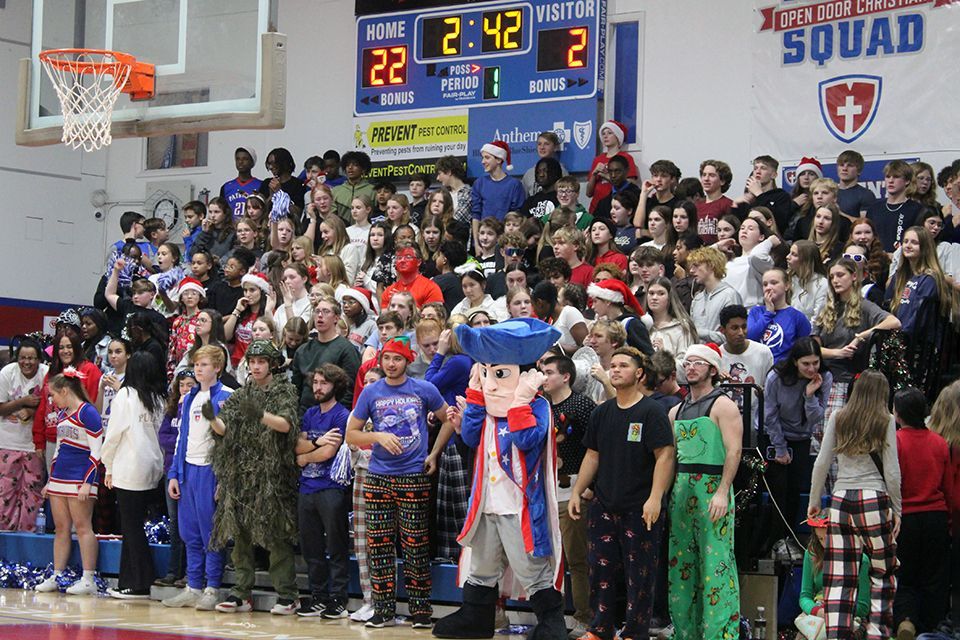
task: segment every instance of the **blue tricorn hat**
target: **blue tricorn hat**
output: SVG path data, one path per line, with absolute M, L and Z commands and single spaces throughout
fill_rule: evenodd
M 558 329 L 538 319 L 521 317 L 512 319 L 490 326 L 473 328 L 463 324 L 457 326 L 454 330 L 463 352 L 477 362 L 488 364 L 508 364 L 523 365 L 536 362 L 543 354 L 559 340 L 561 333 Z

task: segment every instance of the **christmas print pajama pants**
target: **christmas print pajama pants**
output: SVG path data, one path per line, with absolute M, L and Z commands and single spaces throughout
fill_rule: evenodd
M 364 486 L 364 497 L 366 505 L 367 542 L 375 613 L 391 619 L 395 614 L 396 602 L 396 539 L 399 535 L 404 558 L 404 574 L 410 615 L 432 614 L 430 599 L 432 586 L 429 547 L 429 522 L 430 478 L 424 474 L 390 476 L 368 473 Z
M 732 640 L 739 637 L 739 613 L 740 607 L 738 577 L 734 551 L 734 502 L 731 488 L 728 513 L 716 522 L 710 522 L 708 506 L 720 483 L 721 475 L 679 472 L 677 476 L 670 503 L 669 564 L 669 601 L 671 618 L 675 628 L 674 640 Z

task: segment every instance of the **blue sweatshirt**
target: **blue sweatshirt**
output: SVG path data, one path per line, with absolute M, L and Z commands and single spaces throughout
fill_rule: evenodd
M 484 174 L 475 181 L 472 187 L 471 206 L 473 219 L 479 219 L 492 216 L 502 221 L 507 212 L 520 209 L 526 199 L 526 195 L 521 182 L 515 178 L 507 176 L 499 181 L 494 181 L 488 174 Z
M 193 400 L 200 391 L 200 385 L 193 387 L 181 404 L 180 413 L 180 428 L 175 447 L 173 461 L 167 473 L 167 479 L 179 479 L 183 477 L 185 468 L 185 462 L 190 425 L 190 413 Z M 224 403 L 233 391 L 218 381 L 209 390 L 211 403 L 214 410 L 214 415 L 218 415 Z
M 816 426 L 823 420 L 833 382 L 832 374 L 828 371 L 822 374 L 823 381 L 819 389 L 810 398 L 806 394 L 807 379 L 801 378 L 793 385 L 785 385 L 775 368 L 767 376 L 764 389 L 764 423 L 765 429 L 778 456 L 786 455 L 789 442 L 810 439 Z
M 435 386 L 449 406 L 456 406 L 456 396 L 465 395 L 473 362 L 471 358 L 464 354 L 451 355 L 446 357 L 438 353 L 433 358 L 426 371 L 424 379 Z
M 770 348 L 776 363 L 788 356 L 795 341 L 799 338 L 809 336 L 811 332 L 811 325 L 807 317 L 801 311 L 789 306 L 772 313 L 763 305 L 758 305 L 751 308 L 748 313 L 747 326 L 747 335 L 748 339 L 761 343 Z

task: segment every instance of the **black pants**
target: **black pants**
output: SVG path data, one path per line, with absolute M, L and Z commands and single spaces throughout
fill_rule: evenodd
M 771 497 L 779 506 L 791 529 L 795 528 L 806 515 L 799 512 L 801 493 L 809 493 L 812 469 L 810 454 L 810 439 L 798 441 L 787 441 L 793 453 L 791 463 L 784 465 L 769 459 L 766 475 L 771 491 Z M 768 541 L 770 545 L 787 536 L 787 527 L 774 507 L 770 515 L 771 520 Z
M 348 520 L 349 496 L 345 489 L 326 489 L 314 493 L 300 494 L 298 500 L 298 514 L 301 552 L 308 567 L 308 579 L 313 598 L 322 602 L 336 600 L 345 606 L 348 598 L 350 538 Z
M 118 582 L 119 589 L 149 590 L 155 576 L 152 555 L 144 529 L 144 524 L 147 508 L 155 498 L 155 490 L 133 491 L 115 488 L 119 511 L 122 537 L 121 558 Z
M 948 561 L 950 541 L 947 511 L 930 511 L 903 515 L 900 532 L 897 541 L 897 557 L 900 563 L 897 573 L 897 588 L 894 604 L 894 618 L 897 625 L 907 617 L 914 623 L 918 632 L 933 631 L 938 623 L 943 620 L 948 610 L 950 565 Z

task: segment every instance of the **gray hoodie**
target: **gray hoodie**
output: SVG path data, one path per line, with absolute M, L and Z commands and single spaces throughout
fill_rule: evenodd
M 706 342 L 722 343 L 724 339 L 718 329 L 720 325 L 719 320 L 720 311 L 726 306 L 734 304 L 742 304 L 742 298 L 739 292 L 724 281 L 720 281 L 716 288 L 709 295 L 704 289 L 694 296 L 691 303 L 690 314 L 698 330 L 700 339 Z

